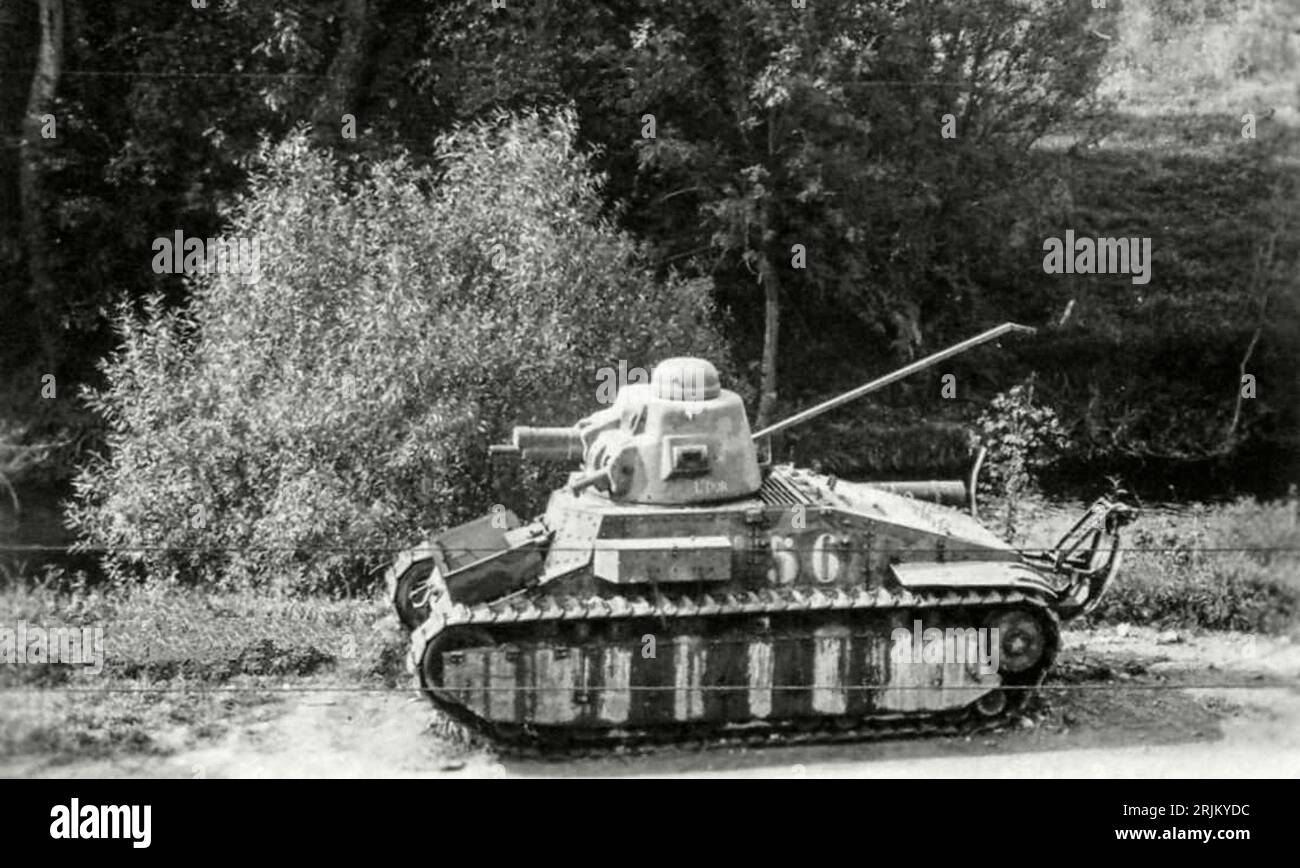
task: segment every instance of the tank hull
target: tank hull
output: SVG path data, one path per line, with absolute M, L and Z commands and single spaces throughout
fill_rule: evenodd
M 774 470 L 757 497 L 689 509 L 617 506 L 594 496 L 557 492 L 543 517 L 506 535 L 512 545 L 485 553 L 471 565 L 523 561 L 513 550 L 532 553 L 527 569 L 496 579 L 491 600 L 456 591 L 455 576 L 433 571 L 423 590 L 428 617 L 412 631 L 409 667 L 434 705 L 462 722 L 505 740 L 602 741 L 691 733 L 830 731 L 936 721 L 960 726 L 1002 717 L 1021 706 L 1051 667 L 1059 641 L 1059 620 L 1077 612 L 1082 574 L 1038 566 L 957 511 L 791 469 Z M 471 567 L 459 586 L 477 586 Z

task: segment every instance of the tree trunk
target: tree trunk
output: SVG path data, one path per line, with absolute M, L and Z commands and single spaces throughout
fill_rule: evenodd
M 338 142 L 344 114 L 356 114 L 359 105 L 366 68 L 373 45 L 374 26 L 372 20 L 369 0 L 343 0 L 342 31 L 339 45 L 330 63 L 324 88 L 317 99 L 312 112 L 312 123 L 317 141 L 328 144 Z
M 0 268 L 6 276 L 25 271 L 20 202 L 20 153 L 29 83 L 24 77 L 16 74 L 0 76 L 0 162 Z M 36 9 L 26 0 L 0 0 L 0 56 L 6 59 L 5 66 L 11 69 L 34 67 L 38 28 Z
M 759 281 L 763 287 L 764 299 L 764 334 L 761 370 L 761 394 L 755 427 L 761 429 L 770 423 L 778 396 L 777 359 L 779 339 L 780 313 L 780 283 L 769 255 L 770 193 L 761 206 L 760 216 Z
M 778 396 L 777 362 L 779 345 L 780 309 L 780 282 L 770 256 L 774 233 L 773 224 L 774 174 L 771 170 L 776 164 L 778 133 L 778 119 L 775 109 L 769 109 L 766 120 L 767 136 L 767 188 L 764 192 L 759 211 L 759 279 L 764 291 L 764 342 L 761 369 L 761 394 L 756 423 L 759 430 L 770 423 Z
M 29 272 L 29 295 L 33 303 L 45 369 L 52 372 L 58 361 L 55 305 L 57 297 L 49 254 L 52 244 L 41 193 L 43 116 L 52 113 L 63 61 L 64 8 L 62 0 L 39 0 L 40 43 L 22 131 L 19 166 L 19 189 L 22 231 Z

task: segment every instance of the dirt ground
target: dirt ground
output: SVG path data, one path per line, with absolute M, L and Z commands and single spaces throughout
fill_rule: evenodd
M 179 733 L 172 753 L 56 763 L 35 756 L 0 762 L 0 774 L 26 776 L 273 777 L 289 776 L 430 777 L 645 776 L 834 777 L 955 776 L 1005 777 L 1300 777 L 1300 646 L 1286 639 L 1227 633 L 1185 634 L 1122 626 L 1064 633 L 1063 649 L 1036 713 L 998 731 L 970 736 L 795 747 L 733 748 L 697 746 L 559 760 L 499 757 L 488 745 L 464 746 L 439 735 L 434 715 L 423 699 L 404 689 L 350 689 L 323 676 L 288 685 L 279 703 L 237 713 L 217 740 L 194 740 Z

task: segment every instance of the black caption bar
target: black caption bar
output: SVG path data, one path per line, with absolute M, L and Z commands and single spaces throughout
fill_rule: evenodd
M 284 858 L 365 856 L 368 861 L 383 852 L 435 859 L 487 845 L 495 856 L 517 848 L 520 856 L 543 859 L 542 850 L 586 859 L 630 845 L 660 851 L 722 847 L 732 852 L 827 846 L 874 849 L 885 844 L 929 858 L 949 848 L 959 854 L 971 842 L 1037 845 L 1080 851 L 1179 853 L 1189 848 L 1230 858 L 1249 847 L 1274 847 L 1294 840 L 1295 782 L 1277 781 L 862 780 L 697 781 L 556 779 L 541 777 L 508 781 L 486 780 L 0 780 L 3 840 L 12 855 L 30 849 L 53 855 L 140 858 L 190 856 Z

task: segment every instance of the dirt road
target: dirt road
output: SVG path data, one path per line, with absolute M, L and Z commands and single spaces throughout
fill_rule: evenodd
M 1001 731 L 965 737 L 800 747 L 658 749 L 653 752 L 559 761 L 499 758 L 488 745 L 461 745 L 438 735 L 426 702 L 404 690 L 354 690 L 326 682 L 304 685 L 271 714 L 233 724 L 218 741 L 187 744 L 182 738 L 173 754 L 51 765 L 33 757 L 1 769 L 6 774 L 61 776 L 277 777 L 282 776 L 426 776 L 497 777 L 573 775 L 598 776 L 884 777 L 913 776 L 1300 777 L 1300 646 L 1285 640 L 1216 632 L 1193 636 L 1124 627 L 1065 633 L 1063 650 L 1037 715 Z

